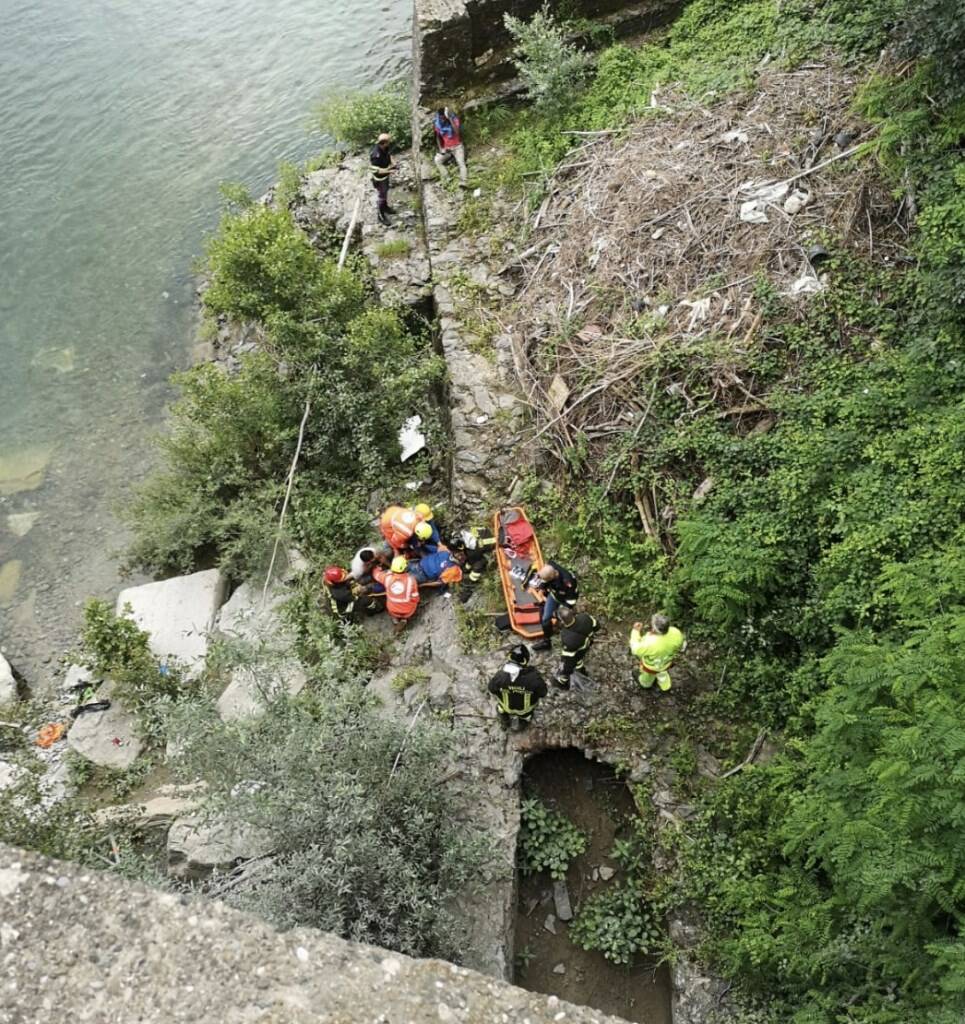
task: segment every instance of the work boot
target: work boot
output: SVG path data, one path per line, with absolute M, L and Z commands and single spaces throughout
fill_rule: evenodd
M 532 645 L 532 650 L 536 652 L 547 651 L 552 649 L 552 644 L 551 640 L 547 638 L 543 638 L 536 643 Z
M 554 677 L 554 684 L 559 688 L 563 690 L 570 690 L 570 678 L 561 674 Z
M 378 218 L 381 224 L 385 226 L 391 226 L 391 223 L 387 215 L 388 207 L 383 208 L 379 206 L 378 213 Z

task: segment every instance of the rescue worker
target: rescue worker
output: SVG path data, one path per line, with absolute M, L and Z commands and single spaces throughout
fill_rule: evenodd
M 421 520 L 421 516 L 413 509 L 395 505 L 386 509 L 380 520 L 380 530 L 386 541 L 397 555 L 403 553 L 414 536 L 416 527 Z
M 405 556 L 397 555 L 392 561 L 389 570 L 378 567 L 373 570 L 373 578 L 385 588 L 386 596 L 386 611 L 395 625 L 397 631 L 401 631 L 416 612 L 420 598 L 418 583 L 412 574 L 407 571 L 408 565 Z
M 432 509 L 427 503 L 419 503 L 415 505 L 415 510 L 422 518 L 423 522 L 429 525 L 432 532 L 431 542 L 438 547 L 442 542 L 441 534 L 438 525 L 434 519 L 434 514 Z
M 434 554 L 438 551 L 441 541 L 434 538 L 434 532 L 432 526 L 427 522 L 421 521 L 416 524 L 413 538 L 407 546 L 408 556 L 411 560 L 417 561 Z
M 560 634 L 562 661 L 554 681 L 556 685 L 563 689 L 569 689 L 571 677 L 574 673 L 583 674 L 585 660 L 593 642 L 593 638 L 599 627 L 599 622 L 586 612 L 577 612 L 564 604 L 556 613 L 560 627 Z
M 356 602 L 356 593 L 353 580 L 343 567 L 336 566 L 329 566 L 324 571 L 323 580 L 330 606 L 334 616 L 342 623 L 349 624 L 355 620 Z
M 643 633 L 643 623 L 636 622 L 631 631 L 629 644 L 631 653 L 639 660 L 639 668 L 638 683 L 645 688 L 651 688 L 655 679 L 661 691 L 668 691 L 671 687 L 671 679 L 668 671 L 672 664 L 676 655 L 686 649 L 686 639 L 680 630 L 670 625 L 670 621 L 665 615 L 656 614 L 651 617 L 650 631 Z
M 489 552 L 495 549 L 498 540 L 491 530 L 484 527 L 475 527 L 463 531 L 449 542 L 449 547 L 464 557 L 464 581 L 459 594 L 461 602 L 467 601 L 479 583 L 487 566 Z
M 461 119 L 446 107 L 438 109 L 434 117 L 433 126 L 438 151 L 433 160 L 439 171 L 440 181 L 447 181 L 449 173 L 446 166 L 450 159 L 454 159 L 458 167 L 461 187 L 466 187 L 468 174 L 465 156 L 465 150 L 461 136 Z
M 497 709 L 501 724 L 506 727 L 522 728 L 529 724 L 538 701 L 547 695 L 548 690 L 545 680 L 536 668 L 529 665 L 530 653 L 525 644 L 518 644 L 509 653 L 509 659 L 489 682 L 488 691 L 497 698 Z
M 373 185 L 377 193 L 378 219 L 384 226 L 392 226 L 387 214 L 396 212 L 388 205 L 388 195 L 391 174 L 398 169 L 398 165 L 393 159 L 389 151 L 392 136 L 384 132 L 379 135 L 375 146 L 370 153 L 370 160 Z
M 535 651 L 550 650 L 552 646 L 553 620 L 559 606 L 575 607 L 579 596 L 578 583 L 575 575 L 555 561 L 550 560 L 545 563 L 535 572 L 531 569 L 524 581 L 523 588 L 529 587 L 544 597 L 544 601 L 541 622 L 544 638 L 532 646 Z

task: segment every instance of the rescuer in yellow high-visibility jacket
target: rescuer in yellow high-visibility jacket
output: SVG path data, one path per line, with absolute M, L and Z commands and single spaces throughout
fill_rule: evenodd
M 675 627 L 671 626 L 668 617 L 657 613 L 651 618 L 651 629 L 644 634 L 642 622 L 635 623 L 631 632 L 629 645 L 631 653 L 639 660 L 639 671 L 638 680 L 641 686 L 649 689 L 655 680 L 661 691 L 668 691 L 671 687 L 671 679 L 668 671 L 677 655 L 686 648 L 686 641 L 682 632 Z

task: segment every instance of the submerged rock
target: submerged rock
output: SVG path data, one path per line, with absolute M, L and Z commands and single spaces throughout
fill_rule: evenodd
M 35 489 L 41 486 L 52 454 L 52 448 L 48 446 L 32 446 L 13 452 L 0 452 L 0 496 L 4 496 Z

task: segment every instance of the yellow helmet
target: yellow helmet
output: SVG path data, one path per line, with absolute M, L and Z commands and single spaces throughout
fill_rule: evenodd
M 427 521 L 433 519 L 433 513 L 431 507 L 425 503 L 420 503 L 415 506 L 415 511 L 422 516 L 423 519 Z
M 397 555 L 392 560 L 390 568 L 391 572 L 397 574 L 404 574 L 407 570 L 408 563 L 406 558 L 401 555 Z
M 432 528 L 428 522 L 422 521 L 417 524 L 415 528 L 415 534 L 418 539 L 423 540 L 427 540 L 431 538 L 433 534 Z

